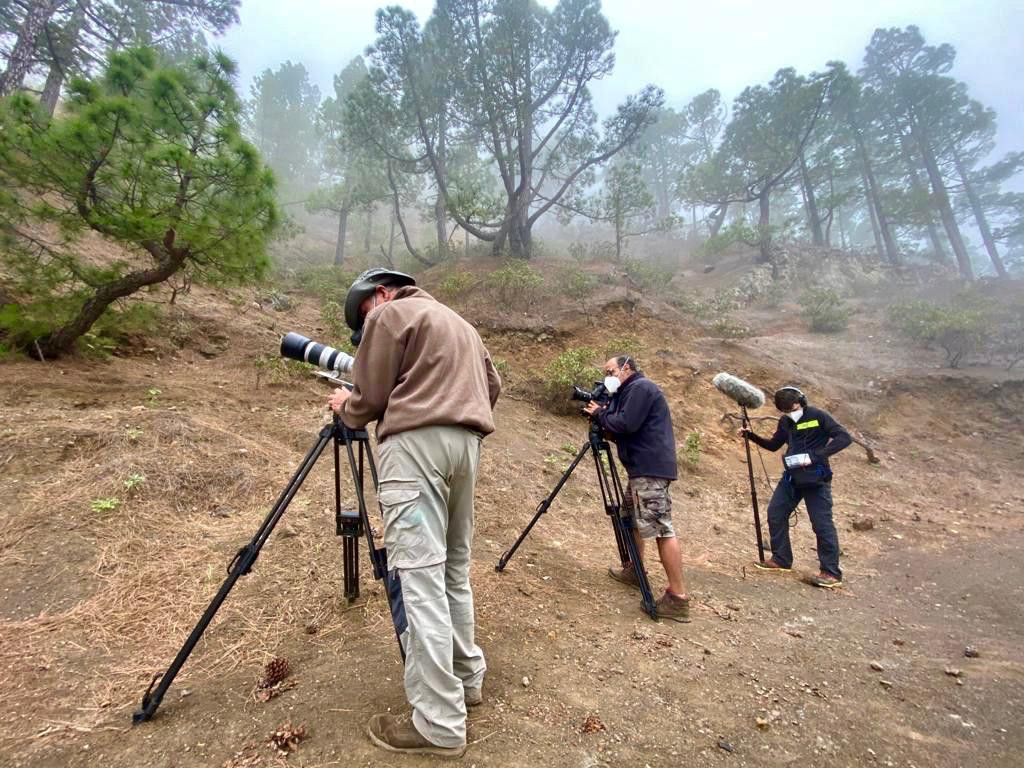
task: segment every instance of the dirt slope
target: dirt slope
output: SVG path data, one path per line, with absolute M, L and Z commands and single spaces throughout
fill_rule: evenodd
M 615 550 L 589 467 L 580 470 L 503 574 L 493 568 L 585 436 L 585 421 L 545 413 L 517 386 L 498 404 L 498 430 L 486 443 L 479 493 L 474 576 L 480 638 L 490 666 L 483 706 L 471 713 L 468 766 L 884 765 L 899 766 L 1018 766 L 1024 759 L 1024 653 L 1019 642 L 1024 623 L 1022 382 L 975 371 L 950 376 L 892 341 L 865 315 L 849 333 L 822 340 L 786 320 L 764 324 L 765 334 L 731 344 L 707 338 L 679 315 L 619 305 L 600 312 L 528 317 L 514 331 L 487 310 L 476 317 L 494 354 L 510 362 L 513 384 L 566 347 L 629 333 L 644 343 L 646 369 L 670 397 L 678 442 L 697 430 L 703 449 L 698 466 L 684 469 L 673 495 L 696 617 L 691 625 L 655 624 L 639 613 L 635 594 L 604 576 Z M 128 721 L 152 672 L 162 672 L 215 591 L 234 552 L 249 539 L 324 423 L 324 388 L 305 377 L 256 387 L 255 356 L 274 352 L 281 333 L 294 329 L 317 335 L 317 306 L 307 297 L 286 314 L 260 309 L 247 293 L 228 297 L 196 288 L 159 338 L 145 340 L 129 359 L 0 364 L 0 641 L 0 764 L 18 766 L 252 766 L 285 761 L 264 744 L 267 734 L 289 720 L 309 733 L 288 759 L 291 766 L 428 765 L 433 761 L 392 758 L 371 747 L 361 729 L 375 711 L 403 709 L 402 672 L 381 592 L 363 560 L 363 596 L 350 606 L 340 596 L 340 545 L 333 535 L 330 463 L 324 459 L 311 476 L 249 576 L 241 580 L 150 724 L 131 729 Z M 748 565 L 755 554 L 742 452 L 722 414 L 732 409 L 709 383 L 717 370 L 728 370 L 770 388 L 794 380 L 879 449 L 880 466 L 854 446 L 836 460 L 835 497 L 848 587 L 837 594 L 814 591 L 794 578 L 757 576 Z M 290 659 L 294 687 L 266 703 L 253 692 L 263 664 L 275 654 Z M 813 537 L 804 517 L 793 530 L 799 568 L 814 566 Z M 852 522 L 871 517 L 873 529 L 855 532 Z M 777 478 L 778 458 L 765 456 L 767 472 Z

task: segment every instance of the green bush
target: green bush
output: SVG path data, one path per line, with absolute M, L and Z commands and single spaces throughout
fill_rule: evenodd
M 692 431 L 687 436 L 682 447 L 681 455 L 687 465 L 694 469 L 699 464 L 702 453 L 702 447 L 700 435 L 698 431 Z
M 322 340 L 351 355 L 355 355 L 355 349 L 349 339 L 351 333 L 345 320 L 343 306 L 336 301 L 328 300 L 321 307 L 320 314 L 321 320 L 329 337 Z
M 487 276 L 486 284 L 495 300 L 502 306 L 506 308 L 519 307 L 529 307 L 535 302 L 538 296 L 538 291 L 543 282 L 543 276 L 528 265 L 525 261 L 517 259 L 509 259 L 504 265 Z
M 295 281 L 302 290 L 324 300 L 344 300 L 349 288 L 358 275 L 353 272 L 331 265 L 317 265 L 313 266 L 305 266 L 297 270 L 295 274 Z
M 625 263 L 626 275 L 637 289 L 645 293 L 660 294 L 666 290 L 673 276 L 673 271 L 649 262 L 636 260 L 630 260 Z
M 720 229 L 718 234 L 707 239 L 700 247 L 700 252 L 706 257 L 714 257 L 720 255 L 737 243 L 742 243 L 752 247 L 758 244 L 760 237 L 757 229 L 741 220 L 732 223 Z
M 578 386 L 589 390 L 595 381 L 602 378 L 602 372 L 594 365 L 599 353 L 594 348 L 580 347 L 561 353 L 545 366 L 541 374 L 539 399 L 552 413 L 569 414 L 578 409 L 578 403 L 573 403 L 570 399 L 572 387 Z
M 712 324 L 709 330 L 713 337 L 725 339 L 736 340 L 749 337 L 752 333 L 749 327 L 739 323 L 727 315 L 719 318 Z
M 255 357 L 254 364 L 257 370 L 256 379 L 257 389 L 264 380 L 271 385 L 287 384 L 311 370 L 316 370 L 316 366 L 306 363 L 284 358 L 278 354 L 268 353 Z
M 471 273 L 467 272 L 451 271 L 443 278 L 438 287 L 438 292 L 445 301 L 451 302 L 463 296 L 476 285 L 476 279 Z
M 801 314 L 808 322 L 811 331 L 819 333 L 835 333 L 846 329 L 851 311 L 844 303 L 843 299 L 834 289 L 826 288 L 814 288 L 809 290 L 800 297 L 799 303 L 803 309 Z
M 952 368 L 959 368 L 968 356 L 982 350 L 990 339 L 991 331 L 991 320 L 984 310 L 956 302 L 944 306 L 918 300 L 896 305 L 891 308 L 889 314 L 890 321 L 899 332 L 911 340 L 927 347 L 939 347 L 945 352 L 947 364 Z
M 597 287 L 597 279 L 577 266 L 571 265 L 563 268 L 559 274 L 557 290 L 571 298 L 582 300 L 590 296 Z
M 493 365 L 498 374 L 502 377 L 503 381 L 507 380 L 509 374 L 511 369 L 510 365 L 506 359 L 493 357 L 492 362 Z
M 646 350 L 646 346 L 635 336 L 626 336 L 614 337 L 605 341 L 599 350 L 602 360 L 607 360 L 614 356 L 629 355 L 635 359 L 639 356 L 643 355 Z
M 700 299 L 700 298 L 695 292 L 684 289 L 671 295 L 668 300 L 669 303 L 684 313 L 698 319 L 702 319 L 707 316 L 709 309 L 708 304 Z

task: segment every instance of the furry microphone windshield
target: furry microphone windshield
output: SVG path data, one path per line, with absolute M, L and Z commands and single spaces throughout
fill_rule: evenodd
M 713 385 L 720 391 L 742 406 L 752 409 L 756 409 L 764 405 L 765 397 L 762 391 L 745 381 L 727 373 L 719 372 L 712 380 Z

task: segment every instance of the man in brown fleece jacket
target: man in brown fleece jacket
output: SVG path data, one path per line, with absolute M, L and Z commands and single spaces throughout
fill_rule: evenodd
M 475 642 L 474 612 L 469 577 L 475 483 L 482 438 L 494 430 L 492 411 L 502 383 L 476 330 L 460 316 L 417 287 L 409 275 L 378 269 L 365 272 L 353 284 L 346 299 L 346 320 L 360 340 L 353 370 L 353 391 L 335 390 L 328 404 L 350 428 L 360 428 L 376 420 L 380 463 L 379 498 L 384 516 L 384 538 L 390 568 L 398 571 L 409 628 L 401 638 L 406 653 L 405 688 L 413 712 L 407 716 L 375 715 L 366 726 L 369 737 L 378 746 L 390 751 L 461 757 L 466 748 L 466 707 L 482 702 L 482 683 L 486 668 L 482 652 Z

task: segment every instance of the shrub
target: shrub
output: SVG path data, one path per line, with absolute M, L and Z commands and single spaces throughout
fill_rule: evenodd
M 612 356 L 629 355 L 635 359 L 646 351 L 646 346 L 637 338 L 633 336 L 622 336 L 612 338 L 604 342 L 602 347 L 599 351 L 602 360 L 610 359 Z
M 649 262 L 634 260 L 630 260 L 625 263 L 625 270 L 626 274 L 635 287 L 642 291 L 655 294 L 665 291 L 673 276 L 673 271 Z
M 568 350 L 555 357 L 542 371 L 540 383 L 540 400 L 552 412 L 562 414 L 571 414 L 579 407 L 570 400 L 572 387 L 577 386 L 590 390 L 594 381 L 601 379 L 601 371 L 593 364 L 599 353 L 592 348 L 581 347 Z
M 271 385 L 285 384 L 308 371 L 317 369 L 313 365 L 284 358 L 277 354 L 268 353 L 256 357 L 254 363 L 257 369 L 256 382 L 257 389 L 264 380 Z
M 746 338 L 751 335 L 751 329 L 747 326 L 740 324 L 727 315 L 721 317 L 712 324 L 709 330 L 712 336 L 719 338 L 733 340 Z
M 990 319 L 982 309 L 955 303 L 943 306 L 924 301 L 911 301 L 891 307 L 889 314 L 890 321 L 899 332 L 908 338 L 927 347 L 937 346 L 945 351 L 947 364 L 952 368 L 958 368 L 969 354 L 979 352 L 990 338 Z
M 358 274 L 330 265 L 316 265 L 299 268 L 295 275 L 295 280 L 301 289 L 323 300 L 343 300 L 349 288 L 356 278 Z
M 529 307 L 534 303 L 537 297 L 539 288 L 543 282 L 542 276 L 524 261 L 517 259 L 510 259 L 500 268 L 491 273 L 486 279 L 486 283 L 496 301 L 506 308 L 518 305 Z
M 467 272 L 452 271 L 448 273 L 440 283 L 438 287 L 438 292 L 445 301 L 451 302 L 463 296 L 476 285 L 476 279 L 471 273 Z
M 351 355 L 355 355 L 355 349 L 349 340 L 350 331 L 345 321 L 344 308 L 337 301 L 328 300 L 321 307 L 320 316 L 329 338 L 322 340 Z
M 597 285 L 597 278 L 574 265 L 565 267 L 559 275 L 558 290 L 571 298 L 582 300 L 590 296 L 594 291 Z
M 700 434 L 696 431 L 692 431 L 687 436 L 683 444 L 681 453 L 686 464 L 693 468 L 699 464 L 702 452 L 702 448 Z
M 511 368 L 507 360 L 494 357 L 496 358 L 492 358 L 492 363 L 498 374 L 502 377 L 503 381 L 507 380 Z
M 808 322 L 811 331 L 819 333 L 835 333 L 843 330 L 847 327 L 851 310 L 844 305 L 844 301 L 834 289 L 828 288 L 813 288 L 802 295 L 798 301 L 803 308 L 802 314 Z

